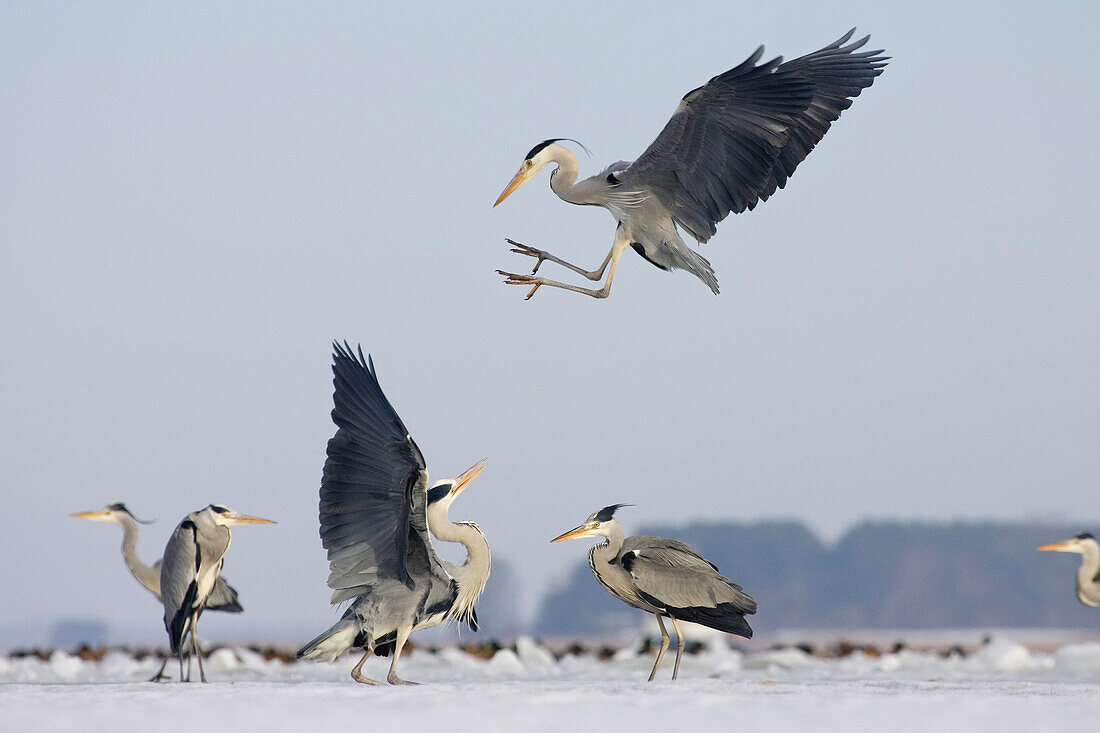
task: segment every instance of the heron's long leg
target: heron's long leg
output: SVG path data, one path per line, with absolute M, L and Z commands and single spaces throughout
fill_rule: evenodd
M 681 630 L 679 629 L 676 618 L 670 616 L 673 625 L 677 635 L 677 652 L 672 679 L 676 680 L 684 647 L 684 638 Z
M 608 297 L 618 262 L 629 241 L 629 237 L 621 234 L 621 228 L 617 231 L 614 243 L 605 262 L 605 266 L 610 265 L 606 281 L 601 289 L 589 289 L 556 281 L 533 275 L 516 274 L 500 270 L 496 272 L 506 277 L 505 284 L 527 286 L 533 286 L 524 299 L 530 299 L 540 287 L 544 285 L 563 289 L 588 295 L 600 299 Z
M 649 676 L 648 681 L 653 681 L 659 665 L 670 644 L 670 639 L 660 613 L 656 614 L 662 637 L 660 647 L 653 667 Z
M 543 261 L 550 261 L 563 266 L 591 280 L 596 281 L 600 280 L 611 258 L 612 249 L 608 254 L 600 267 L 595 270 L 589 271 L 561 259 L 546 252 L 515 241 L 507 237 L 505 241 L 514 246 L 512 252 L 534 257 L 538 259 L 530 274 L 536 274 Z
M 411 625 L 397 628 L 396 641 L 387 681 L 391 684 L 398 684 L 417 685 L 418 683 L 401 679 L 396 674 L 397 665 L 403 648 L 412 629 Z
M 361 672 L 362 666 L 372 653 L 374 649 L 374 642 L 372 638 L 365 648 L 365 652 L 363 656 L 353 669 L 351 673 L 352 678 L 357 682 L 372 685 L 381 685 L 382 683 L 373 679 L 364 676 Z
M 195 611 L 192 616 L 191 625 L 191 630 L 192 652 L 197 660 L 200 673 L 201 682 L 206 683 L 201 654 L 199 650 L 197 639 L 197 619 L 199 615 L 199 611 Z M 189 664 L 190 667 L 190 659 Z
M 147 681 L 154 682 L 158 682 L 163 679 L 167 679 L 167 675 L 164 674 L 164 671 L 169 660 L 169 657 L 165 657 L 160 668 L 156 674 Z
M 180 682 L 184 682 L 183 661 L 182 646 L 181 642 L 181 649 L 177 650 L 177 656 L 179 663 Z M 190 668 L 190 658 L 188 664 Z M 189 672 L 188 677 L 189 679 Z

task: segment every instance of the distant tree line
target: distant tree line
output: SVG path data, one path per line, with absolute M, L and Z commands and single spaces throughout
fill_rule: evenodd
M 946 524 L 865 522 L 848 531 L 834 547 L 826 544 L 799 522 L 697 523 L 685 527 L 657 526 L 640 528 L 639 533 L 675 537 L 693 545 L 728 577 L 744 587 L 759 602 L 759 612 L 751 621 L 758 632 L 788 628 L 896 628 L 1047 627 L 1085 628 L 1100 626 L 1100 610 L 1083 607 L 1076 600 L 1072 586 L 1079 556 L 1036 552 L 1036 546 L 1071 536 L 1084 528 L 1043 524 L 958 522 Z M 534 624 L 540 634 L 603 634 L 641 626 L 644 615 L 614 599 L 599 586 L 583 561 L 573 570 L 564 585 L 547 593 Z

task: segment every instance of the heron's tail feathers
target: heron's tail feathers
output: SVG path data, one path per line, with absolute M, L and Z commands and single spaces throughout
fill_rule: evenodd
M 670 248 L 671 260 L 670 266 L 675 269 L 681 269 L 689 271 L 703 281 L 715 295 L 719 293 L 719 286 L 713 269 L 709 261 L 687 245 L 682 245 Z
M 733 603 L 724 603 L 714 607 L 697 607 L 677 609 L 668 609 L 676 619 L 700 624 L 714 629 L 748 638 L 752 637 L 753 632 L 748 622 L 745 618 L 745 611 Z
M 331 662 L 335 660 L 346 651 L 354 646 L 359 632 L 358 623 L 352 618 L 344 618 L 302 647 L 297 653 L 298 659 L 317 658 Z

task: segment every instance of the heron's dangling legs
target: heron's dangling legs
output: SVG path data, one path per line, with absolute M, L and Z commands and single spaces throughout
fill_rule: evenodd
M 199 615 L 199 611 L 195 611 L 192 616 L 191 625 L 191 630 L 192 652 L 198 662 L 201 682 L 206 683 L 207 681 L 205 677 L 203 666 L 202 659 L 197 640 L 197 619 Z M 189 670 L 190 668 L 190 658 L 189 660 Z
M 374 648 L 374 642 L 372 638 L 365 648 L 365 652 L 363 656 L 353 669 L 351 673 L 352 678 L 357 682 L 372 685 L 381 685 L 382 683 L 373 679 L 364 676 L 361 672 L 361 668 L 365 662 L 373 652 Z
M 670 617 L 677 635 L 677 652 L 672 679 L 676 680 L 684 647 L 684 638 L 682 632 L 679 628 L 675 617 Z
M 533 286 L 525 298 L 529 300 L 541 286 L 545 285 L 585 294 L 595 298 L 605 298 L 609 295 L 612 283 L 619 259 L 629 242 L 629 237 L 622 234 L 622 228 L 617 229 L 615 241 L 603 265 L 599 271 L 601 276 L 604 268 L 610 266 L 604 286 L 599 289 L 588 289 L 532 275 L 516 274 L 497 269 L 498 274 L 506 276 L 505 284 L 516 285 L 529 285 Z M 577 270 L 583 274 L 588 275 L 587 271 Z
M 396 674 L 396 668 L 403 648 L 412 629 L 411 625 L 397 628 L 396 641 L 387 681 L 391 684 L 417 685 L 418 683 L 400 679 Z
M 505 241 L 513 246 L 512 252 L 534 257 L 538 260 L 532 270 L 531 274 L 536 274 L 543 261 L 550 261 L 563 266 L 591 280 L 596 281 L 600 280 L 611 258 L 611 250 L 600 267 L 590 272 L 546 252 L 515 241 L 507 237 Z
M 661 614 L 655 614 L 659 625 L 662 637 L 656 660 L 649 676 L 648 681 L 653 681 L 659 665 L 663 657 L 670 645 L 670 638 L 662 619 Z

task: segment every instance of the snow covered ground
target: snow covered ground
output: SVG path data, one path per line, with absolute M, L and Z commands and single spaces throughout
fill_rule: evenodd
M 1100 643 L 1068 643 L 1050 652 L 1038 652 L 1002 636 L 966 656 L 907 650 L 871 656 L 858 652 L 839 659 L 821 659 L 794 648 L 740 652 L 715 639 L 703 653 L 684 657 L 679 680 L 671 683 L 672 656 L 666 657 L 658 683 L 644 682 L 653 658 L 625 649 L 606 662 L 590 655 L 556 657 L 528 638 L 485 661 L 451 647 L 434 653 L 421 648 L 401 664 L 402 676 L 428 684 L 416 687 L 371 687 L 355 684 L 348 675 L 355 658 L 346 657 L 333 664 L 283 663 L 240 648 L 216 649 L 205 666 L 211 685 L 143 682 L 160 664 L 151 658 L 139 662 L 124 652 L 111 652 L 95 663 L 58 651 L 48 659 L 0 657 L 0 731 L 90 731 L 101 730 L 208 731 L 348 730 L 401 731 L 733 730 L 748 731 L 1035 731 L 1095 730 L 1100 717 Z M 384 679 L 387 660 L 373 658 L 364 669 L 369 676 Z

